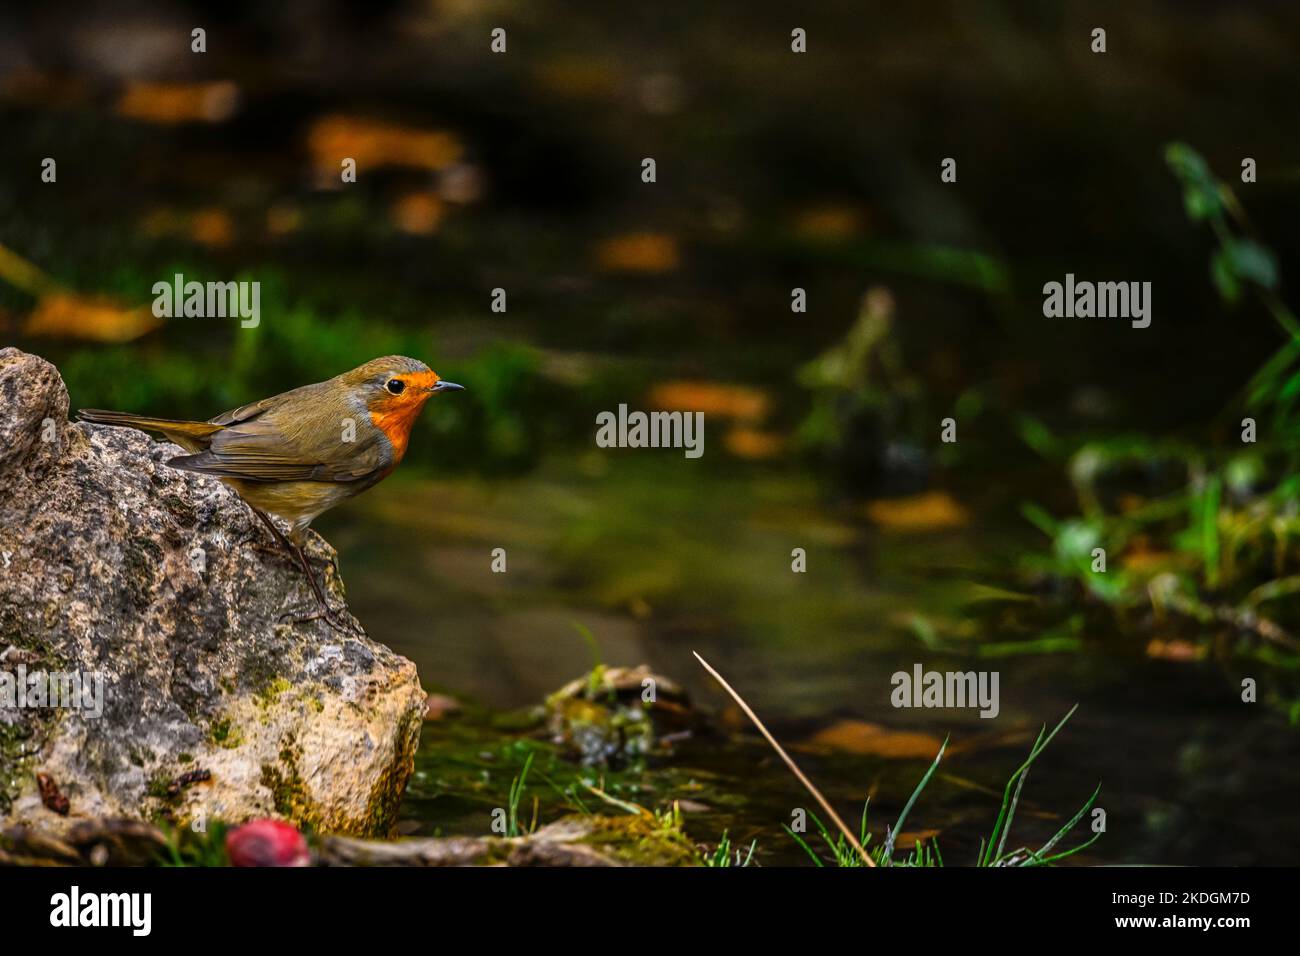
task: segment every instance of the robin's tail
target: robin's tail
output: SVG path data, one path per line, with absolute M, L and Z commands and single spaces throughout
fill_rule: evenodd
M 224 426 L 209 423 L 155 418 L 108 410 L 92 409 L 82 409 L 77 412 L 79 420 L 100 424 L 137 428 L 143 430 L 161 432 L 171 441 L 192 452 L 197 452 L 207 448 L 212 435 L 221 430 Z

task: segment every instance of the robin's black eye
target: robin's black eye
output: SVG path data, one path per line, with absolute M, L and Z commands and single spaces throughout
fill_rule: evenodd
M 386 389 L 392 394 L 397 395 L 402 393 L 405 387 L 405 383 L 398 379 L 391 379 L 386 384 Z

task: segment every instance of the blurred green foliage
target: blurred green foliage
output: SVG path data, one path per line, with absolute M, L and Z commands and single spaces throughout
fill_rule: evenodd
M 1080 513 L 1058 520 L 1037 504 L 1025 504 L 1022 514 L 1052 540 L 1051 553 L 1026 556 L 1022 565 L 1033 574 L 1075 581 L 1090 598 L 1113 610 L 1122 631 L 1147 635 L 1163 621 L 1165 636 L 1183 633 L 1196 640 L 1222 633 L 1244 638 L 1238 649 L 1293 670 L 1300 662 L 1300 545 L 1300 424 L 1295 415 L 1300 386 L 1300 325 L 1276 293 L 1278 278 L 1275 256 L 1260 242 L 1237 233 L 1249 225 L 1229 186 L 1214 177 L 1204 159 L 1184 143 L 1169 146 L 1165 157 L 1183 187 L 1185 207 L 1192 220 L 1210 222 L 1217 241 L 1209 272 L 1224 303 L 1234 307 L 1250 289 L 1289 338 L 1253 379 L 1241 400 L 1225 411 L 1218 443 L 1119 435 L 1074 442 L 1055 436 L 1042 421 L 1023 415 L 1019 426 L 1025 443 L 1067 470 Z M 1272 692 L 1272 700 L 1300 719 L 1300 701 L 1293 688 Z

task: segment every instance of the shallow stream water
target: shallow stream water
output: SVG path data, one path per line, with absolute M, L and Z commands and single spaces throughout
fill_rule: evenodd
M 970 863 L 996 815 L 1005 780 L 1026 756 L 1039 727 L 1080 708 L 1029 774 L 1010 846 L 1048 839 L 1100 783 L 1107 833 L 1073 862 L 1171 864 L 1284 863 L 1300 848 L 1300 828 L 1290 812 L 1300 779 L 1291 729 L 1272 711 L 1238 703 L 1230 673 L 1214 661 L 1162 661 L 1086 627 L 1048 633 L 1047 653 L 1017 651 L 1036 598 L 999 587 L 1013 552 L 1037 544 L 1017 525 L 982 521 L 978 509 L 962 527 L 886 534 L 861 517 L 860 506 L 829 500 L 798 474 L 694 472 L 665 457 L 655 466 L 595 455 L 575 465 L 548 465 L 530 477 L 501 483 L 401 481 L 332 518 L 326 534 L 338 545 L 352 607 L 374 636 L 415 661 L 427 688 L 462 699 L 466 709 L 426 723 L 416 774 L 402 812 L 406 833 L 483 833 L 533 743 L 546 738 L 523 714 L 599 659 L 609 665 L 645 664 L 686 687 L 715 730 L 684 742 L 640 773 L 589 773 L 589 780 L 652 809 L 685 800 L 687 833 L 708 844 L 727 830 L 736 844 L 757 840 L 756 860 L 768 864 L 809 862 L 781 827 L 811 802 L 792 776 L 691 656 L 697 650 L 738 689 L 854 826 L 869 794 L 873 834 L 892 822 L 944 738 L 951 738 L 944 761 L 904 826 L 904 833 L 936 836 L 947 863 Z M 890 676 L 920 663 L 928 670 L 997 671 L 1000 714 L 988 720 L 974 710 L 894 708 Z M 533 775 L 541 821 L 570 812 L 560 792 Z M 808 572 L 791 573 L 790 551 L 807 548 Z M 507 572 L 491 571 L 491 551 L 507 551 Z M 578 624 L 597 638 L 593 651 Z

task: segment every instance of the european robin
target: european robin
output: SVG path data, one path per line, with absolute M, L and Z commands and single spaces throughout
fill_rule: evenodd
M 95 409 L 79 410 L 81 421 L 156 431 L 191 453 L 168 460 L 169 466 L 218 477 L 245 501 L 303 568 L 331 624 L 335 622 L 302 548 L 307 527 L 319 514 L 375 485 L 394 471 L 406 452 L 411 429 L 427 400 L 434 394 L 464 387 L 441 379 L 422 362 L 400 355 L 376 359 L 327 381 L 304 386 L 232 410 L 204 422 L 163 419 Z M 286 536 L 267 515 L 278 517 L 289 526 Z

